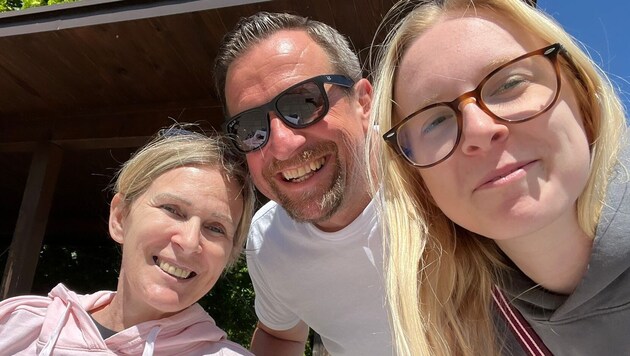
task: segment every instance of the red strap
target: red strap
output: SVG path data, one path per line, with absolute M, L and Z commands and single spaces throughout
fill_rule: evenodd
M 553 355 L 549 350 L 544 343 L 518 310 L 509 303 L 502 292 L 496 287 L 492 290 L 493 299 L 498 309 L 510 328 L 515 337 L 523 349 L 528 355 L 537 356 L 551 356 Z

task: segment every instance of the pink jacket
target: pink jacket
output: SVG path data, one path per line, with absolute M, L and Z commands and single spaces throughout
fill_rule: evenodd
M 103 355 L 235 355 L 253 355 L 239 345 L 227 340 L 225 332 L 216 326 L 214 321 L 199 304 L 195 304 L 175 315 L 167 318 L 145 322 L 124 330 L 104 340 L 87 311 L 109 303 L 115 293 L 108 291 L 101 291 L 88 295 L 79 295 L 67 289 L 63 284 L 58 284 L 47 297 L 37 296 L 21 296 L 8 299 L 0 302 L 0 353 L 9 355 Z

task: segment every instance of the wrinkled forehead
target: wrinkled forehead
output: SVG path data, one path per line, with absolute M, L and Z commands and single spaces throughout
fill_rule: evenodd
M 265 104 L 277 95 L 289 87 L 303 80 L 322 74 L 330 74 L 332 66 L 326 53 L 306 32 L 297 30 L 282 30 L 252 46 L 229 66 L 226 77 L 226 99 L 227 111 L 230 116 L 248 109 Z

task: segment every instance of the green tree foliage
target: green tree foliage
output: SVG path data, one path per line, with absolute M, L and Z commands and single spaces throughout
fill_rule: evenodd
M 23 3 L 22 8 L 23 9 L 34 7 L 52 5 L 60 3 L 65 3 L 74 2 L 78 0 L 23 0 L 22 3 Z
M 228 333 L 228 338 L 248 348 L 254 330 L 257 319 L 254 309 L 254 293 L 253 289 L 244 258 L 243 257 L 226 275 L 225 273 L 208 295 L 198 301 L 215 320 L 217 324 Z
M 42 6 L 52 5 L 62 3 L 67 3 L 79 1 L 80 0 L 0 0 L 0 12 L 3 12 Z
M 0 0 L 0 12 L 10 11 L 20 9 L 22 5 L 22 1 L 20 0 Z

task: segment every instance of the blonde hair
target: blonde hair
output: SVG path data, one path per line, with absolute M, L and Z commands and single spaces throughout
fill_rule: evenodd
M 497 337 L 493 321 L 491 289 L 500 283 L 501 277 L 508 267 L 501 252 L 493 241 L 461 228 L 448 219 L 434 203 L 416 169 L 408 164 L 390 148 L 376 144 L 381 135 L 401 119 L 396 116 L 393 104 L 394 79 L 401 59 L 411 42 L 438 21 L 443 14 L 450 11 L 483 8 L 510 19 L 532 34 L 551 43 L 560 42 L 567 50 L 571 61 L 563 61 L 563 74 L 575 91 L 583 117 L 592 157 L 590 176 L 577 204 L 579 222 L 582 229 L 593 237 L 603 204 L 608 178 L 616 159 L 622 129 L 626 123 L 622 105 L 609 80 L 569 34 L 551 18 L 520 0 L 450 0 L 420 1 L 400 1 L 388 13 L 381 26 L 392 26 L 373 61 L 378 64 L 375 74 L 375 93 L 371 121 L 381 132 L 372 132 L 368 138 L 366 160 L 373 159 L 375 147 L 383 147 L 377 167 L 380 182 L 372 181 L 373 190 L 381 184 L 384 202 L 383 211 L 387 251 L 385 267 L 391 322 L 398 355 L 488 355 L 500 353 L 502 336 Z
M 127 213 L 133 202 L 141 195 L 148 190 L 152 182 L 166 172 L 179 167 L 188 166 L 207 166 L 220 169 L 227 180 L 236 182 L 241 188 L 240 195 L 243 201 L 243 211 L 233 239 L 233 248 L 227 264 L 227 268 L 233 265 L 240 256 L 249 230 L 255 203 L 253 184 L 248 173 L 244 157 L 234 151 L 231 144 L 223 137 L 218 135 L 208 136 L 191 130 L 193 126 L 185 124 L 176 124 L 159 132 L 151 141 L 137 151 L 129 160 L 124 163 L 116 175 L 112 191 L 120 194 L 124 197 L 124 208 Z

